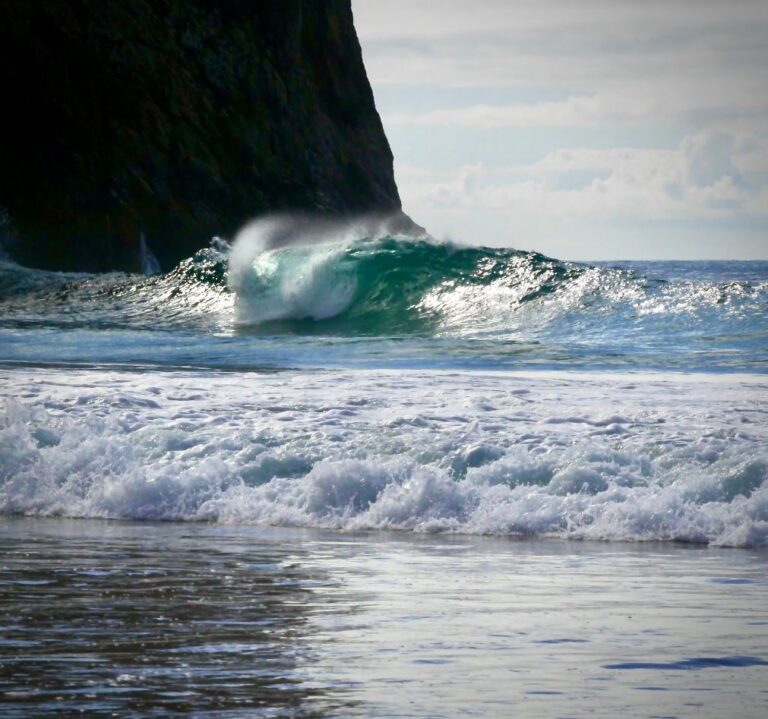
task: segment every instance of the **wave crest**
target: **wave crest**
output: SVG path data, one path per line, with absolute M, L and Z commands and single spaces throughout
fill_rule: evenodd
M 267 221 L 248 227 L 235 243 L 229 256 L 229 286 L 235 295 L 235 321 L 242 325 L 262 325 L 276 320 L 323 322 L 310 331 L 326 330 L 340 334 L 411 334 L 553 342 L 564 345 L 643 338 L 648 352 L 667 345 L 671 336 L 688 335 L 692 341 L 725 333 L 750 345 L 765 337 L 768 324 L 768 282 L 762 280 L 727 282 L 653 279 L 626 268 L 568 263 L 536 253 L 504 248 L 462 246 L 427 238 L 383 235 L 363 226 L 322 226 L 315 235 L 306 224 L 294 235 L 290 223 Z
M 429 357 L 443 356 L 455 361 L 505 363 L 522 354 L 538 363 L 610 366 L 614 363 L 654 367 L 763 369 L 768 358 L 768 264 L 751 262 L 735 268 L 675 265 L 677 276 L 668 276 L 672 265 L 637 267 L 575 264 L 508 248 L 461 246 L 428 238 L 392 235 L 386 222 L 373 221 L 348 224 L 316 223 L 307 219 L 265 218 L 245 228 L 231 247 L 223 242 L 199 252 L 165 275 L 79 275 L 31 270 L 6 263 L 0 266 L 0 326 L 173 331 L 190 330 L 201 333 L 200 346 L 215 336 L 236 335 L 245 343 L 248 336 L 322 335 L 336 337 L 418 339 Z M 290 362 L 306 360 L 300 349 L 289 358 Z M 371 357 L 379 351 L 371 344 Z

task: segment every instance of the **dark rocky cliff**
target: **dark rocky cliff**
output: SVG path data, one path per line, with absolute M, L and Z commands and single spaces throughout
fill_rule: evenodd
M 365 72 L 348 0 L 0 0 L 0 76 L 3 98 L 0 143 L 0 201 L 12 223 L 11 255 L 23 264 L 60 270 L 137 270 L 142 232 L 165 270 L 208 243 L 212 235 L 230 236 L 244 221 L 266 211 L 311 211 L 333 216 L 399 212 L 400 202 L 392 171 L 392 157 Z

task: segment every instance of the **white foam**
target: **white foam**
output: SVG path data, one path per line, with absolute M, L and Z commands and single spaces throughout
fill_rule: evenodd
M 241 274 L 236 287 L 237 298 L 235 303 L 236 321 L 245 324 L 284 319 L 328 319 L 344 311 L 352 303 L 357 285 L 353 268 L 342 261 L 345 245 L 334 244 L 300 248 L 281 248 L 261 251 L 250 263 L 250 272 Z
M 379 371 L 188 375 L 17 369 L 0 371 L 0 511 L 44 515 L 209 521 L 368 529 L 538 535 L 615 540 L 678 540 L 737 546 L 768 546 L 768 385 L 759 377 L 634 376 L 537 374 L 392 373 Z
M 260 218 L 245 226 L 237 235 L 229 253 L 228 283 L 235 296 L 235 321 L 240 324 L 256 324 L 273 320 L 294 319 L 308 319 L 321 320 L 336 316 L 349 307 L 355 295 L 357 283 L 353 264 L 343 262 L 345 251 L 351 244 L 364 238 L 382 237 L 390 232 L 391 217 L 361 217 L 354 221 L 336 222 L 317 218 L 285 215 L 273 215 Z

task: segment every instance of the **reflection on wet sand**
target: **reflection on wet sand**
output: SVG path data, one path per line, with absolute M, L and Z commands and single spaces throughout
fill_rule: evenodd
M 604 543 L 393 532 L 357 533 L 192 523 L 152 523 L 0 517 L 0 717 L 190 717 L 209 719 L 252 717 L 489 717 L 618 716 L 628 719 L 652 716 L 765 719 L 765 671 L 768 664 L 768 552 L 658 543 Z
M 295 561 L 277 542 L 239 543 L 231 533 L 210 546 L 210 532 L 202 536 L 190 526 L 3 520 L 3 526 L 23 524 L 38 531 L 0 535 L 0 591 L 2 715 L 8 717 L 85 715 L 89 716 L 258 715 L 325 716 L 350 705 L 341 687 L 322 687 L 304 679 L 301 668 L 312 660 L 310 616 L 317 608 L 313 602 L 313 588 L 330 580 L 302 569 L 300 547 L 290 547 Z

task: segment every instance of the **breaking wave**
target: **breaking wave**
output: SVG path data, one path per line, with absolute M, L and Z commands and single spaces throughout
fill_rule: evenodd
M 0 375 L 0 391 L 12 383 L 23 401 L 8 399 L 0 408 L 0 513 L 86 517 L 230 522 L 353 529 L 381 529 L 619 540 L 671 540 L 734 546 L 768 546 L 768 466 L 765 382 L 701 379 L 684 383 L 659 379 L 558 379 L 530 376 L 374 373 L 192 376 L 94 373 L 58 370 Z
M 706 264 L 697 263 L 693 273 L 680 264 L 676 277 L 659 276 L 652 265 L 628 267 L 577 264 L 515 249 L 462 246 L 430 239 L 394 236 L 355 226 L 295 226 L 286 220 L 263 220 L 244 230 L 231 247 L 222 241 L 186 260 L 168 274 L 147 277 L 115 273 L 104 276 L 33 271 L 8 263 L 0 264 L 0 327 L 118 329 L 196 333 L 199 337 L 256 336 L 387 338 L 395 337 L 455 341 L 449 352 L 454 356 L 499 356 L 522 352 L 545 358 L 547 363 L 577 359 L 580 366 L 631 363 L 649 367 L 765 369 L 768 362 L 768 263 L 744 263 L 730 278 L 718 265 L 708 278 Z
M 326 233 L 318 244 L 296 243 L 273 246 L 270 240 L 276 229 L 270 224 L 257 223 L 238 237 L 231 255 L 229 283 L 236 296 L 235 321 L 242 325 L 261 325 L 279 320 L 311 320 L 327 331 L 379 334 L 417 333 L 469 337 L 521 339 L 584 337 L 598 334 L 605 339 L 631 329 L 653 334 L 688 332 L 712 333 L 715 327 L 749 335 L 768 327 L 768 273 L 746 281 L 704 282 L 688 279 L 672 281 L 645 276 L 631 269 L 564 262 L 536 253 L 504 248 L 462 246 L 433 240 L 385 236 L 357 238 L 356 233 Z

